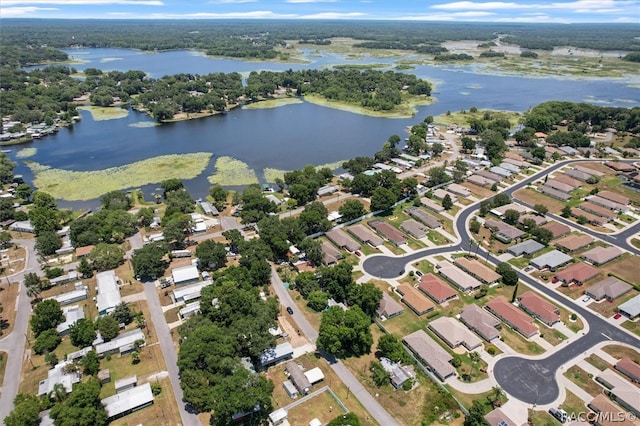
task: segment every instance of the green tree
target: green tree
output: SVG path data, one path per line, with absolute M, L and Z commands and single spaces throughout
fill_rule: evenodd
M 94 324 L 91 320 L 84 318 L 80 319 L 70 326 L 69 331 L 70 340 L 73 345 L 80 348 L 83 348 L 91 345 L 96 338 L 95 328 Z
M 129 210 L 132 205 L 132 201 L 130 197 L 125 193 L 121 191 L 115 190 L 117 191 L 112 191 L 101 196 L 100 199 L 103 208 L 109 210 Z
M 81 382 L 75 385 L 73 390 L 65 402 L 54 405 L 50 412 L 50 415 L 56 426 L 104 426 L 108 425 L 106 408 L 102 405 L 100 398 L 100 385 L 97 379 L 92 378 L 85 382 Z
M 489 426 L 488 421 L 484 418 L 485 412 L 483 404 L 478 400 L 473 400 L 471 408 L 469 410 L 469 415 L 466 416 L 464 422 L 464 426 Z
M 372 211 L 385 211 L 389 209 L 396 203 L 397 199 L 395 195 L 392 190 L 382 187 L 377 187 L 373 192 L 371 196 L 371 202 L 370 207 Z
M 503 275 L 502 276 L 502 280 L 503 284 L 511 286 L 516 285 L 518 282 L 518 276 L 516 271 L 512 269 L 505 271 Z
M 569 218 L 571 215 L 571 206 L 567 204 L 562 208 L 561 213 L 561 215 L 566 218 Z
M 363 283 L 365 284 L 351 286 L 352 291 L 348 295 L 349 303 L 358 305 L 362 310 L 365 313 L 372 319 L 376 317 L 382 296 L 382 291 L 372 283 Z
M 326 426 L 361 426 L 361 423 L 358 417 L 354 413 L 350 412 L 349 413 L 342 415 L 337 416 L 337 417 L 329 422 Z
M 370 365 L 370 370 L 372 374 L 372 378 L 374 383 L 377 387 L 381 387 L 390 384 L 390 376 L 388 372 L 384 370 L 380 363 L 376 361 L 372 361 Z
M 461 137 L 462 147 L 464 151 L 470 152 L 476 149 L 476 144 L 475 140 L 470 137 L 466 136 Z
M 142 279 L 155 278 L 163 275 L 167 265 L 164 257 L 167 252 L 167 247 L 165 243 L 161 242 L 156 242 L 147 244 L 134 252 L 131 261 L 135 275 Z
M 349 199 L 339 208 L 339 212 L 342 216 L 343 221 L 348 222 L 356 219 L 365 215 L 367 211 L 366 210 L 362 202 L 356 199 Z
M 27 295 L 33 299 L 37 299 L 41 293 L 43 289 L 42 288 L 42 280 L 36 273 L 30 272 L 25 274 L 24 279 L 24 284 L 27 290 Z
M 0 231 L 0 248 L 5 249 L 9 248 L 12 244 L 12 237 L 10 233 L 6 231 Z
M 33 195 L 33 190 L 29 185 L 25 183 L 20 183 L 16 188 L 16 196 L 27 202 L 31 201 L 32 193 Z
M 481 224 L 475 217 L 470 223 L 470 231 L 474 233 L 474 234 L 478 234 L 480 230 L 481 226 Z
M 225 246 L 221 243 L 216 242 L 212 240 L 207 240 L 200 243 L 194 252 L 199 260 L 199 265 L 201 269 L 212 271 L 222 268 L 226 266 L 227 259 Z
M 114 269 L 116 268 L 124 262 L 125 251 L 118 244 L 110 244 L 102 243 L 95 246 L 91 251 L 88 258 L 90 259 L 94 269 L 98 271 L 104 271 Z
M 453 203 L 451 198 L 449 194 L 446 194 L 442 200 L 442 206 L 445 210 L 449 210 L 453 207 Z
M 533 206 L 533 208 L 539 215 L 543 216 L 547 214 L 548 213 L 548 209 L 545 205 L 541 204 L 537 204 Z
M 436 186 L 449 181 L 450 178 L 446 171 L 444 167 L 432 167 L 428 172 L 428 185 L 431 187 Z
M 300 250 L 304 251 L 306 255 L 306 260 L 316 267 L 321 266 L 323 259 L 323 255 L 321 243 L 319 240 L 315 240 L 311 238 L 305 238 L 299 245 Z
M 309 307 L 317 312 L 321 312 L 327 307 L 328 299 L 329 297 L 327 293 L 319 290 L 315 290 L 308 294 L 307 300 L 307 304 Z
M 87 279 L 92 277 L 93 275 L 93 269 L 86 257 L 83 257 L 80 261 L 80 262 L 77 268 L 78 273 L 80 274 L 82 278 Z
M 62 246 L 62 240 L 60 236 L 53 230 L 46 230 L 41 232 L 40 232 L 36 239 L 35 249 L 43 256 L 49 256 L 55 254 L 56 250 L 60 249 Z
M 228 191 L 224 190 L 220 185 L 214 185 L 209 189 L 209 194 L 213 199 L 215 205 L 218 209 L 222 209 L 225 205 L 228 197 Z
M 53 368 L 57 363 L 58 365 L 59 360 L 57 356 L 54 352 L 48 352 L 50 353 L 46 353 L 44 358 L 46 363 L 51 367 Z
M 184 189 L 184 187 L 183 183 L 180 179 L 174 178 L 170 178 L 172 179 L 168 179 L 161 182 L 161 186 L 163 190 L 163 196 L 166 200 L 168 192 L 178 191 Z
M 124 301 L 116 306 L 114 310 L 111 314 L 117 322 L 119 324 L 123 324 L 127 325 L 132 322 L 134 317 L 133 313 L 129 307 Z
M 81 365 L 83 369 L 83 374 L 87 375 L 96 376 L 100 368 L 100 360 L 95 350 L 91 350 L 85 354 L 81 361 Z
M 409 358 L 400 339 L 395 334 L 383 334 L 378 341 L 377 350 L 378 354 L 375 354 L 380 357 L 385 357 L 394 362 L 401 362 L 405 363 L 409 361 Z
M 538 242 L 544 245 L 548 245 L 549 243 L 553 238 L 553 232 L 548 229 L 540 227 L 539 227 L 532 229 L 531 233 Z
M 165 241 L 176 247 L 183 248 L 187 234 L 191 232 L 191 224 L 192 226 L 191 216 L 181 213 L 176 213 L 168 219 L 163 220 L 163 233 Z
M 42 354 L 46 352 L 52 352 L 61 342 L 61 338 L 59 334 L 56 330 L 52 328 L 44 331 L 38 335 L 33 346 L 33 349 L 36 354 Z
M 33 310 L 33 314 L 30 320 L 31 329 L 36 336 L 45 331 L 51 329 L 55 329 L 58 325 L 64 321 L 64 316 L 59 302 L 53 299 L 47 299 L 36 304 Z
M 516 210 L 510 209 L 509 209 L 505 211 L 503 219 L 505 223 L 512 225 L 516 225 L 518 222 L 520 216 L 520 212 Z
M 102 337 L 106 341 L 112 340 L 118 335 L 119 331 L 119 325 L 117 320 L 113 317 L 109 315 L 99 317 L 96 321 L 96 326 Z
M 347 311 L 344 311 L 339 307 L 334 306 L 323 312 L 317 343 L 318 348 L 336 356 L 342 358 L 352 355 L 359 356 L 369 353 L 373 341 L 370 330 L 371 318 L 357 306 L 354 306 Z
M 19 393 L 14 399 L 14 409 L 4 420 L 4 424 L 7 426 L 36 426 L 40 424 L 40 419 L 39 414 L 42 408 L 41 403 L 37 396 L 30 394 Z

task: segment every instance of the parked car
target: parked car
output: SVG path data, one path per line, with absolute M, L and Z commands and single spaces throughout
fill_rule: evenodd
M 592 298 L 588 295 L 586 295 L 582 298 L 582 302 L 586 302 L 585 303 L 590 301 L 591 299 Z
M 424 274 L 420 271 L 418 270 L 415 272 L 418 277 L 422 277 L 423 275 Z
M 292 308 L 289 305 L 286 309 L 289 314 L 292 315 L 294 314 L 292 313 L 294 313 Z
M 622 316 L 622 314 L 621 313 L 617 313 L 613 316 L 614 320 L 615 318 L 616 320 L 621 318 Z
M 361 256 L 361 252 L 357 250 L 356 251 L 355 249 L 354 254 L 359 257 Z
M 534 269 L 533 268 L 532 266 L 527 266 L 524 270 L 526 272 L 528 272 Z

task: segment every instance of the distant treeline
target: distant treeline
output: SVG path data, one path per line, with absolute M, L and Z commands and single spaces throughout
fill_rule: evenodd
M 446 41 L 473 40 L 489 42 L 501 34 L 505 42 L 519 45 L 524 48 L 549 50 L 559 46 L 605 50 L 640 51 L 637 24 L 574 24 L 570 25 L 510 23 L 439 23 L 375 21 L 334 21 L 302 22 L 278 20 L 269 21 L 211 20 L 43 20 L 13 19 L 4 20 L 0 40 L 1 45 L 48 46 L 60 49 L 76 46 L 93 47 L 135 48 L 147 51 L 181 49 L 198 49 L 211 55 L 271 59 L 280 55 L 287 56 L 286 47 L 290 41 L 297 40 L 320 45 L 329 44 L 332 37 L 346 37 L 362 40 L 357 47 L 413 50 L 420 53 L 434 54 L 447 51 L 440 44 Z
M 388 71 L 341 69 L 251 73 L 244 87 L 240 73 L 211 73 L 206 75 L 178 74 L 155 79 L 147 77 L 143 71 L 116 71 L 104 72 L 95 68 L 85 69 L 85 80 L 74 79 L 70 75 L 76 71 L 68 67 L 52 66 L 27 72 L 16 67 L 4 66 L 0 70 L 0 114 L 24 123 L 45 121 L 51 124 L 60 116 L 67 120 L 77 113 L 74 99 L 89 93 L 91 105 L 108 106 L 118 102 L 129 103 L 147 111 L 159 121 L 171 119 L 176 113 L 211 113 L 224 110 L 243 99 L 259 100 L 276 94 L 279 87 L 283 87 L 291 94 L 300 95 L 313 93 L 328 99 L 357 104 L 371 110 L 391 111 L 402 102 L 403 94 L 414 95 L 431 95 L 431 84 L 413 75 Z

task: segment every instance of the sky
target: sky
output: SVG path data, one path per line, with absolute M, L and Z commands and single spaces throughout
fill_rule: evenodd
M 70 18 L 123 19 L 280 19 L 311 20 L 315 19 L 372 20 L 407 20 L 453 22 L 469 21 L 488 22 L 582 23 L 587 22 L 616 23 L 635 23 L 640 25 L 640 0 L 576 0 L 570 1 L 554 0 L 483 1 L 467 0 L 460 1 L 432 0 L 0 0 L 0 18 Z

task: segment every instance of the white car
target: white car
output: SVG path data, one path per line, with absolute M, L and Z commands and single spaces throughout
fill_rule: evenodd
M 591 299 L 592 298 L 588 295 L 586 295 L 582 298 L 582 302 L 586 302 L 585 303 L 590 301 Z

